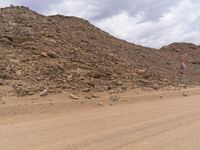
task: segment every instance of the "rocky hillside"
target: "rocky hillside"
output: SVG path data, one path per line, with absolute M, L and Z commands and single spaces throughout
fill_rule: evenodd
M 167 67 L 164 69 L 167 69 L 169 76 L 170 80 L 175 81 L 176 84 L 178 82 L 177 77 L 177 69 L 180 65 L 182 60 L 185 61 L 186 64 L 188 68 L 188 72 L 187 79 L 189 84 L 195 85 L 199 85 L 200 81 L 200 46 L 195 45 L 191 43 L 174 43 L 167 46 L 165 46 L 160 49 L 160 54 L 161 52 L 163 56 L 166 57 L 166 61 Z
M 64 89 L 81 91 L 98 90 L 105 90 L 133 88 L 140 87 L 151 87 L 155 89 L 172 84 L 178 83 L 177 79 L 176 66 L 178 64 L 177 59 L 182 52 L 183 47 L 186 48 L 191 60 L 190 64 L 196 68 L 193 81 L 198 81 L 197 75 L 200 69 L 198 59 L 199 47 L 193 45 L 175 44 L 175 49 L 173 44 L 158 50 L 144 47 L 129 43 L 118 39 L 101 30 L 83 19 L 58 15 L 54 16 L 44 16 L 32 11 L 25 7 L 8 7 L 0 10 L 0 67 L 1 71 L 0 73 L 1 85 L 0 89 L 2 93 L 10 95 L 14 93 L 21 96 L 40 92 L 46 89 L 49 92 L 58 92 Z

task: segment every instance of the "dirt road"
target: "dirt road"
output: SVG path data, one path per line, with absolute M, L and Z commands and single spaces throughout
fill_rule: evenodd
M 180 96 L 169 98 L 165 98 L 157 100 L 146 101 L 121 105 L 98 107 L 93 109 L 85 110 L 80 109 L 76 111 L 66 111 L 54 113 L 29 114 L 6 117 L 0 117 L 0 149 L 5 150 L 196 150 L 200 149 L 200 96 L 197 94 L 186 97 Z

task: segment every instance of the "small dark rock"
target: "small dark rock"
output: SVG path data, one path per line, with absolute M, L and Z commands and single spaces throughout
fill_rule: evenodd
M 120 96 L 118 95 L 111 95 L 109 98 L 110 101 L 118 101 L 120 98 Z

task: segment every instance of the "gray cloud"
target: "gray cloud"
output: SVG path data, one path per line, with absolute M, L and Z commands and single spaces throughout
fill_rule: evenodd
M 73 12 L 69 10 L 71 10 L 75 13 L 81 16 L 83 13 L 80 9 L 80 8 L 84 8 L 84 12 L 88 12 L 88 15 L 81 17 L 85 17 L 90 20 L 98 20 L 102 19 L 109 18 L 118 14 L 125 11 L 131 16 L 136 16 L 139 14 L 143 14 L 143 19 L 146 20 L 156 20 L 160 18 L 165 12 L 169 11 L 172 7 L 176 7 L 176 5 L 181 1 L 175 0 L 162 1 L 156 0 L 142 0 L 144 1 L 138 0 L 100 0 L 102 1 L 94 0 L 75 0 L 77 1 L 71 0 L 61 0 L 59 4 L 59 2 L 54 4 L 53 3 L 51 9 L 55 14 L 55 12 L 67 14 Z M 92 10 L 92 16 L 90 13 Z
M 145 46 L 158 47 L 168 44 L 172 42 L 192 42 L 198 44 L 200 43 L 199 39 L 200 31 L 200 1 L 196 0 L 166 0 L 164 1 L 156 0 L 100 0 L 102 1 L 96 0 L 42 0 L 42 4 L 40 0 L 4 0 L 0 2 L 0 7 L 3 7 L 12 3 L 19 5 L 25 5 L 41 13 L 48 15 L 59 14 L 82 17 L 90 21 L 94 24 L 108 32 L 118 37 L 134 43 L 145 45 Z
M 49 9 L 49 6 L 52 4 L 61 2 L 61 0 L 42 0 L 44 1 L 38 0 L 19 0 L 17 1 L 21 1 L 22 5 L 23 5 L 31 7 L 31 9 L 32 9 L 41 13 L 48 13 Z

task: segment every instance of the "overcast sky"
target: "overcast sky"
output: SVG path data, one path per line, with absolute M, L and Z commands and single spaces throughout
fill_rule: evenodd
M 19 5 L 24 5 L 29 7 L 29 8 L 44 14 L 47 15 L 58 14 L 82 17 L 83 18 L 88 20 L 92 23 L 104 30 L 117 37 L 128 41 L 134 43 L 157 48 L 170 43 L 175 42 L 191 42 L 200 45 L 200 0 L 0 0 L 0 7 L 10 6 L 10 4 Z

